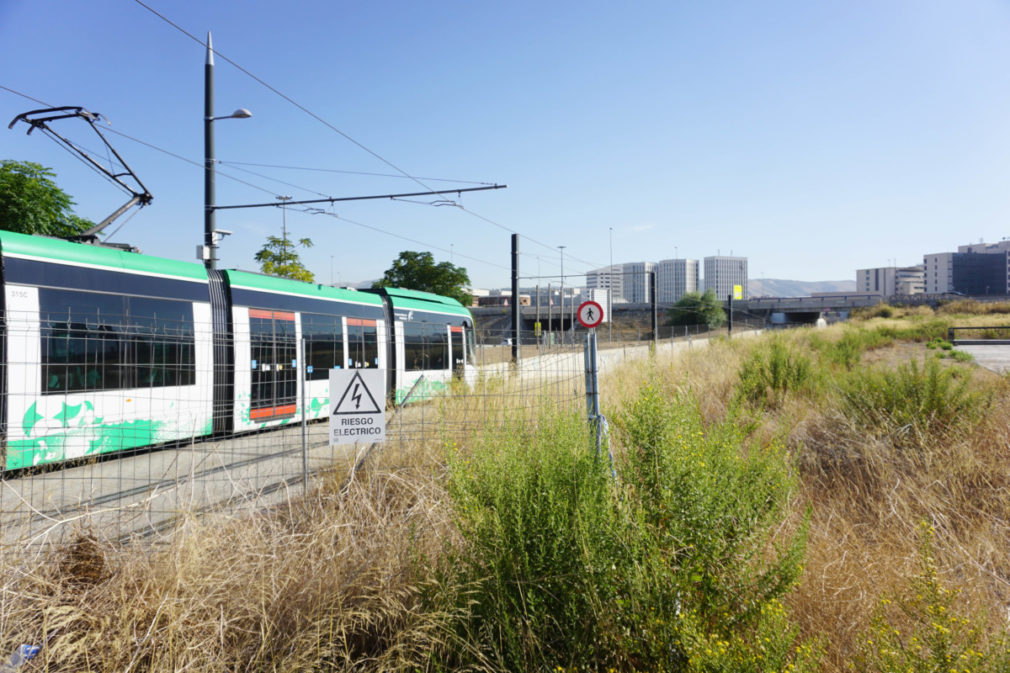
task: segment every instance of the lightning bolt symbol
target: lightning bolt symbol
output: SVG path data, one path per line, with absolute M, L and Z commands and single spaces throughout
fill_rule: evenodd
M 354 392 L 351 397 L 355 402 L 355 409 L 359 409 L 361 400 L 361 393 L 357 392 L 360 384 L 355 383 Z

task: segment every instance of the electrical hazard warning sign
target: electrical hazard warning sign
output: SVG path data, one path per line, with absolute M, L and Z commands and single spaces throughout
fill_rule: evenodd
M 330 370 L 329 386 L 330 392 L 330 445 L 360 442 L 385 442 L 386 429 L 385 414 L 385 370 L 353 370 Z

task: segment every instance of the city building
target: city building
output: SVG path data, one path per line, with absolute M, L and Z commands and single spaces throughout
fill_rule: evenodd
M 952 276 L 953 291 L 973 296 L 1004 295 L 1010 294 L 1010 248 L 996 251 L 958 253 L 953 255 Z
M 943 294 L 954 290 L 953 279 L 953 260 L 957 253 L 949 252 L 924 255 L 924 293 L 929 294 Z
M 748 259 L 744 257 L 720 256 L 704 257 L 704 291 L 712 290 L 718 299 L 723 300 L 734 293 L 734 285 L 742 286 L 743 299 L 748 299 Z
M 613 303 L 621 303 L 626 301 L 624 298 L 624 282 L 623 265 L 614 265 L 590 271 L 586 273 L 587 290 L 595 290 L 599 289 L 610 290 Z
M 657 265 L 657 297 L 659 303 L 675 303 L 685 294 L 689 292 L 697 292 L 699 288 L 699 265 L 698 260 L 690 259 L 669 259 L 660 261 Z
M 924 264 L 906 267 L 880 267 L 856 270 L 856 292 L 876 294 L 885 297 L 897 295 L 911 295 L 920 294 L 925 291 L 924 278 Z
M 651 303 L 652 299 L 650 291 L 650 274 L 656 270 L 656 262 L 633 262 L 620 265 L 623 271 L 623 288 L 624 298 L 631 303 Z

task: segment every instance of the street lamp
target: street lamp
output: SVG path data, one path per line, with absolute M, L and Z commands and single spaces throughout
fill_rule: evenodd
M 250 110 L 240 108 L 228 116 L 214 117 L 213 73 L 214 63 L 211 35 L 208 31 L 207 42 L 207 54 L 205 68 L 205 112 L 204 117 L 205 163 L 205 239 L 199 258 L 204 259 L 206 267 L 211 270 L 216 268 L 217 257 L 216 252 L 218 238 L 215 229 L 215 168 L 213 122 L 220 119 L 240 119 L 252 117 Z
M 560 250 L 561 273 L 560 298 L 560 314 L 561 318 L 560 322 L 561 344 L 564 345 L 564 305 L 565 307 L 564 298 L 564 277 L 563 256 L 563 252 L 566 246 L 564 245 L 557 246 Z

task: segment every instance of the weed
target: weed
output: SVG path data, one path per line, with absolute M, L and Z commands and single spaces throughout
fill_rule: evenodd
M 840 380 L 843 411 L 865 429 L 888 435 L 899 446 L 922 445 L 952 430 L 970 425 L 991 403 L 991 394 L 984 390 L 975 390 L 970 387 L 970 374 L 960 369 L 943 367 L 934 359 L 928 359 L 922 367 L 914 360 L 901 365 L 894 370 L 880 369 L 852 372 Z
M 860 653 L 853 668 L 857 671 L 879 673 L 904 673 L 908 671 L 951 671 L 1004 672 L 1010 667 L 1010 652 L 1006 648 L 1006 632 L 987 644 L 982 644 L 982 635 L 975 625 L 976 621 L 958 613 L 953 607 L 958 592 L 945 587 L 940 581 L 934 556 L 932 527 L 924 523 L 920 527 L 919 573 L 910 580 L 908 589 L 900 596 L 882 599 L 868 632 L 862 640 Z
M 779 339 L 774 339 L 764 348 L 755 349 L 749 358 L 742 365 L 739 376 L 738 395 L 753 404 L 775 408 L 780 406 L 789 392 L 793 390 L 811 387 L 813 380 L 811 363 L 807 357 L 789 348 Z

